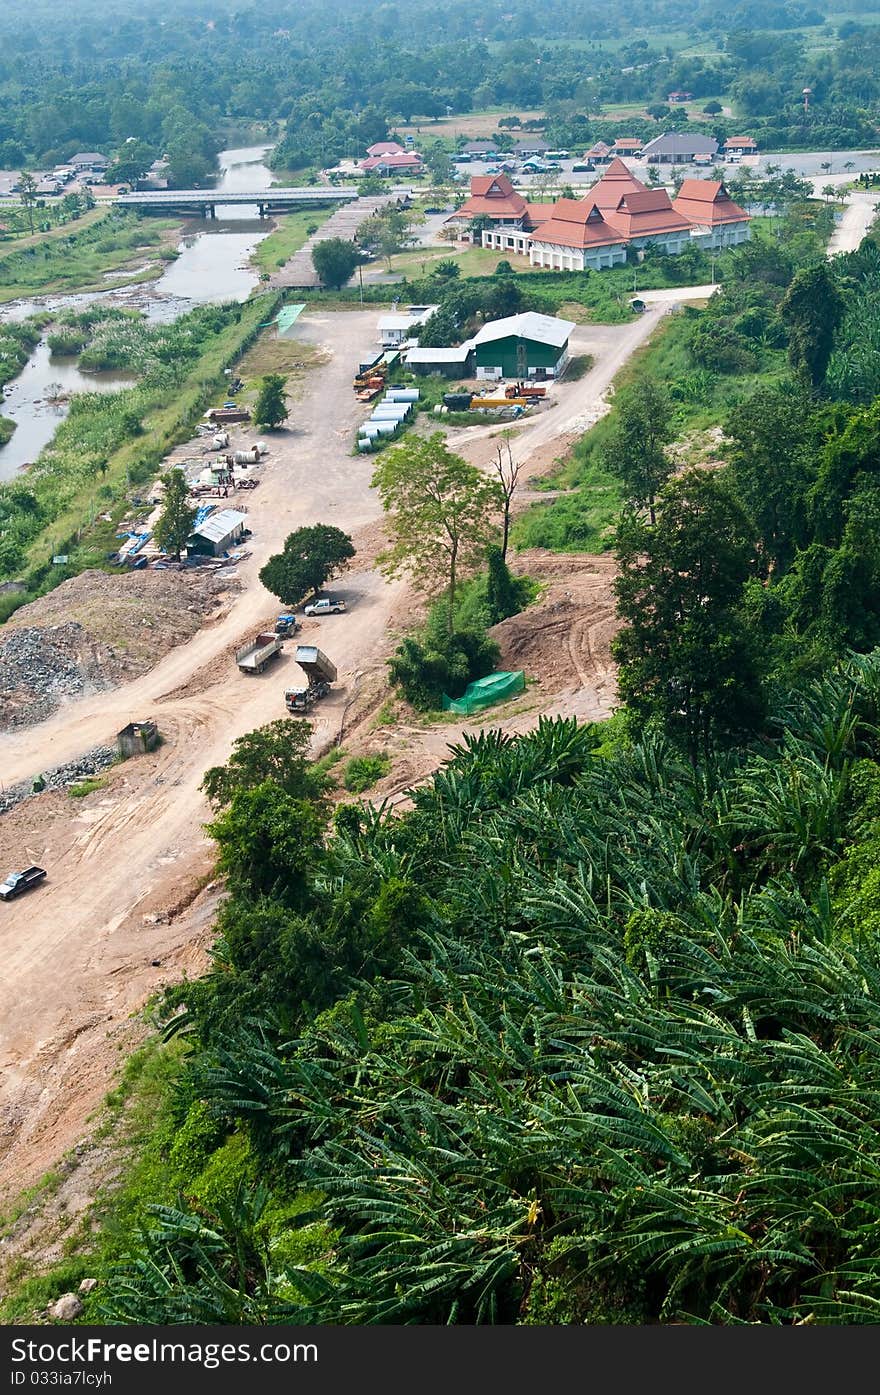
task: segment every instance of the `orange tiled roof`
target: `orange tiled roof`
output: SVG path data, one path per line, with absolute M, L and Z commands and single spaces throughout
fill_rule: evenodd
M 558 199 L 553 209 L 553 217 L 540 225 L 535 234 L 535 240 L 549 244 L 578 248 L 620 244 L 623 240 L 619 232 L 610 226 L 603 217 L 601 211 L 591 197 L 579 200 L 569 199 Z
M 621 198 L 626 194 L 646 191 L 647 186 L 635 177 L 619 158 L 615 158 L 609 164 L 602 176 L 590 189 L 589 197 L 595 201 L 602 210 L 617 208 Z
M 666 191 L 661 189 L 643 190 L 625 194 L 616 209 L 605 210 L 606 220 L 628 240 L 637 237 L 658 235 L 669 232 L 690 231 L 690 221 L 674 208 Z
M 673 202 L 673 208 L 693 225 L 702 226 L 715 226 L 732 223 L 749 221 L 750 215 L 731 199 L 722 181 L 685 180 L 682 185 L 678 195 Z

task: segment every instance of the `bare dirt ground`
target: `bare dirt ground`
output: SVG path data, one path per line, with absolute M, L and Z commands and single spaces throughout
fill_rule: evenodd
M 46 884 L 27 898 L 2 906 L 5 992 L 0 997 L 0 1196 L 11 1197 L 33 1183 L 81 1138 L 86 1120 L 112 1080 L 133 1013 L 161 986 L 201 967 L 218 892 L 206 889 L 213 857 L 202 825 L 210 812 L 198 788 L 205 768 L 225 760 L 236 737 L 284 713 L 283 691 L 302 677 L 289 651 L 259 676 L 245 677 L 235 669 L 231 652 L 279 609 L 257 580 L 261 564 L 295 526 L 327 520 L 353 532 L 361 550 L 354 569 L 337 586 L 349 603 L 347 615 L 305 622 L 303 638 L 314 636 L 340 669 L 333 694 L 316 708 L 314 749 L 374 736 L 369 715 L 387 695 L 383 665 L 397 633 L 411 625 L 416 608 L 404 584 L 385 582 L 371 566 L 383 540 L 379 502 L 370 487 L 372 463 L 351 453 L 354 431 L 370 410 L 354 403 L 351 367 L 373 351 L 376 316 L 356 311 L 324 312 L 318 307 L 300 317 L 298 334 L 319 351 L 294 403 L 290 430 L 273 433 L 260 487 L 249 496 L 253 556 L 236 568 L 243 588 L 221 617 L 169 651 L 148 671 L 117 688 L 72 700 L 38 726 L 0 736 L 0 770 L 9 785 L 108 741 L 128 720 L 155 717 L 165 740 L 157 752 L 115 768 L 106 786 L 80 802 L 58 793 L 31 800 L 0 819 L 0 852 L 11 867 L 31 858 L 50 869 Z M 535 682 L 504 718 L 530 726 L 540 711 L 567 711 L 588 719 L 606 714 L 613 699 L 613 675 L 606 645 L 613 629 L 609 559 L 533 556 L 523 568 L 548 583 L 539 605 L 498 628 L 504 663 L 526 668 Z M 579 327 L 575 349 L 595 355 L 592 371 L 560 393 L 560 405 L 520 426 L 513 448 L 529 469 L 550 467 L 561 446 L 602 414 L 613 375 L 654 329 L 666 307 L 658 307 L 630 325 Z M 420 778 L 444 759 L 455 729 L 443 724 L 435 731 L 405 726 L 393 734 L 396 782 Z M 459 432 L 454 445 L 484 464 L 494 452 L 494 427 Z
M 401 136 L 411 135 L 423 139 L 462 135 L 475 139 L 493 135 L 498 129 L 498 121 L 505 115 L 519 115 L 522 121 L 542 119 L 543 113 L 539 111 L 495 112 L 457 115 L 432 121 L 428 120 L 402 125 L 396 128 Z M 515 141 L 526 140 L 536 132 L 522 132 L 515 127 L 511 133 Z

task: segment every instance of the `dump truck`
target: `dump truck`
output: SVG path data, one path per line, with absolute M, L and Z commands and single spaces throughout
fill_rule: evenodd
M 0 887 L 0 899 L 11 900 L 25 891 L 41 883 L 47 876 L 46 870 L 37 866 L 31 866 L 21 871 L 10 873 Z
M 270 632 L 262 632 L 249 644 L 237 652 L 235 656 L 236 662 L 241 671 L 247 673 L 259 673 L 271 659 L 281 652 L 283 645 L 280 635 Z
M 318 647 L 298 644 L 295 654 L 296 661 L 304 672 L 308 680 L 308 686 L 285 691 L 285 700 L 288 712 L 307 712 L 315 701 L 329 693 L 331 684 L 337 677 L 336 667 Z

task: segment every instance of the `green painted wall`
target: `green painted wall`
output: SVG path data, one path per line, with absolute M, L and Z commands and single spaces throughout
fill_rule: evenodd
M 520 339 L 515 335 L 507 338 L 476 345 L 476 365 L 484 367 L 500 366 L 505 377 L 518 377 L 521 372 L 536 368 L 554 368 L 566 350 L 527 339 Z M 525 369 L 518 354 L 518 345 L 523 345 L 525 352 Z

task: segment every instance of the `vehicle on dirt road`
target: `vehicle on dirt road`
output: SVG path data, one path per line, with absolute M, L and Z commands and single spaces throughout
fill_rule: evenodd
M 318 599 L 304 606 L 304 615 L 309 616 L 318 616 L 328 614 L 342 613 L 346 611 L 346 603 L 342 598 L 327 596 Z
M 298 645 L 295 652 L 296 661 L 308 677 L 308 686 L 287 690 L 285 694 L 285 701 L 288 711 L 301 713 L 309 710 L 316 700 L 329 694 L 331 684 L 337 677 L 336 667 L 318 647 L 307 645 Z
M 259 673 L 271 659 L 281 652 L 283 645 L 278 633 L 266 632 L 257 635 L 251 643 L 238 651 L 235 656 L 236 662 L 240 670 L 247 673 Z
M 47 874 L 45 869 L 35 866 L 31 866 L 21 871 L 10 873 L 0 887 L 0 899 L 10 900 L 43 881 Z
M 274 628 L 276 636 L 286 637 L 294 633 L 299 627 L 300 623 L 297 617 L 291 613 L 283 613 L 277 617 Z

